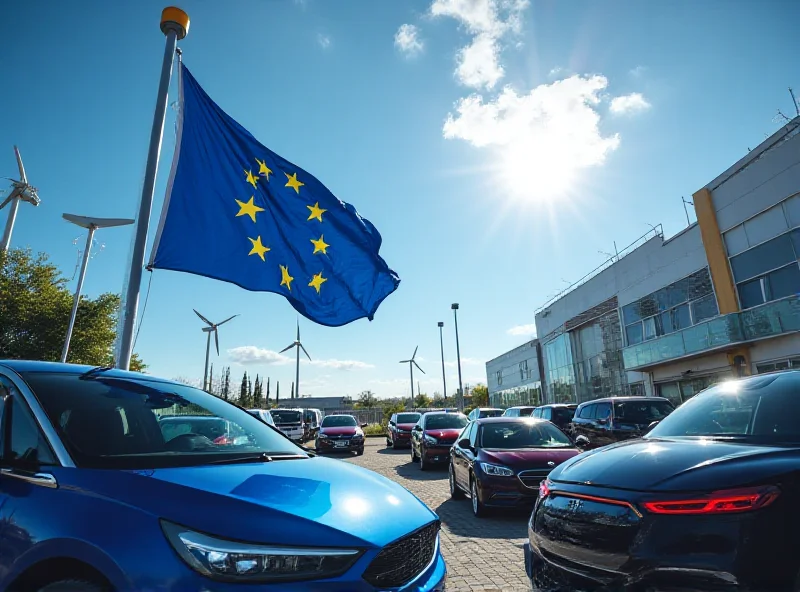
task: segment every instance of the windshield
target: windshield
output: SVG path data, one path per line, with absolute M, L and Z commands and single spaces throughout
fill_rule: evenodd
M 429 415 L 425 420 L 425 430 L 444 429 L 462 429 L 468 422 L 467 418 L 463 415 L 459 414 L 442 414 Z
M 278 424 L 282 424 L 301 423 L 301 419 L 302 415 L 300 411 L 294 410 L 272 410 L 271 414 L 275 423 Z
M 97 468 L 135 469 L 200 465 L 246 455 L 306 455 L 303 451 L 283 436 L 242 409 L 193 387 L 147 379 L 145 375 L 136 379 L 101 376 L 84 380 L 73 374 L 29 372 L 24 376 L 78 467 Z
M 494 417 L 498 417 L 503 414 L 503 410 L 497 409 L 481 409 L 479 413 L 480 418 Z
M 322 428 L 331 427 L 353 427 L 358 425 L 354 417 L 347 415 L 334 415 L 332 416 L 326 416 L 323 420 L 321 426 Z
M 576 409 L 572 409 L 563 407 L 553 407 L 552 410 L 552 419 L 558 421 L 564 422 L 568 422 L 572 420 Z
M 796 390 L 776 385 L 771 387 L 772 381 L 752 379 L 742 383 L 722 383 L 688 400 L 649 432 L 646 438 L 680 437 L 684 436 L 731 437 L 756 440 L 763 442 L 800 443 L 800 399 Z
M 534 422 L 528 421 L 501 423 L 489 423 L 482 425 L 480 443 L 483 448 L 496 449 L 545 448 L 570 448 L 574 446 L 564 433 L 548 422 Z
M 614 418 L 617 423 L 649 424 L 654 421 L 660 421 L 670 414 L 674 409 L 671 403 L 665 400 L 654 400 L 650 401 L 642 400 L 637 400 L 633 401 L 614 401 Z
M 519 408 L 519 415 L 522 416 L 531 416 L 535 408 L 533 407 L 522 407 L 524 408 Z
M 407 413 L 405 414 L 399 414 L 397 417 L 396 423 L 401 424 L 414 424 L 418 422 L 421 414 L 415 413 Z

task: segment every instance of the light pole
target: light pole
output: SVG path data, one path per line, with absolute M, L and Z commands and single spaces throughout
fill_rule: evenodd
M 83 284 L 91 251 L 94 234 L 97 229 L 102 228 L 121 226 L 133 224 L 135 220 L 127 219 L 97 218 L 74 215 L 66 213 L 62 215 L 64 219 L 88 230 L 86 246 L 84 250 L 82 263 L 74 297 L 74 300 L 61 357 L 61 363 L 66 362 L 75 321 Z
M 454 318 L 457 353 L 457 362 L 459 382 L 459 386 L 457 400 L 457 406 L 459 411 L 463 411 L 463 393 L 462 376 L 459 341 L 458 335 L 457 314 L 459 307 L 459 303 L 454 303 L 450 306 L 454 313 Z
M 444 406 L 447 406 L 446 402 L 447 396 L 446 383 L 446 379 L 445 364 L 443 346 L 443 329 L 444 323 L 440 321 L 438 325 L 440 332 L 440 340 L 441 356 L 442 368 L 443 386 Z

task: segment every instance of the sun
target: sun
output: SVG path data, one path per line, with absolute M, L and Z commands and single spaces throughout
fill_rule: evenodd
M 511 199 L 535 203 L 555 203 L 569 198 L 570 193 L 574 191 L 578 175 L 578 168 L 574 159 L 571 159 L 561 142 L 547 143 L 540 140 L 517 141 L 498 152 L 496 174 L 503 187 L 507 190 Z

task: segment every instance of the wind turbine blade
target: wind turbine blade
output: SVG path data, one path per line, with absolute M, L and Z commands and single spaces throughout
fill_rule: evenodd
M 304 347 L 301 343 L 298 343 L 299 346 L 303 351 L 310 361 L 311 361 L 311 357 L 310 356 Z
M 12 194 L 11 193 L 0 205 L 0 209 L 3 209 L 7 204 L 11 202 L 11 200 L 16 196 Z
M 240 315 L 236 314 L 238 315 L 234 315 L 223 321 L 219 323 L 217 323 L 217 326 L 219 326 L 225 323 Z
M 207 319 L 207 318 L 200 314 L 197 310 L 193 309 L 193 310 L 198 317 L 210 326 L 213 326 L 213 323 Z
M 418 349 L 418 346 L 417 346 L 414 351 L 414 352 L 412 356 L 412 360 L 415 359 L 416 354 Z
M 299 322 L 299 318 L 297 321 L 296 340 L 298 342 L 300 341 L 300 337 Z
M 418 368 L 418 370 L 424 374 L 425 374 L 424 370 L 422 370 L 422 369 L 416 362 L 412 360 L 413 364 Z
M 279 352 L 279 353 L 283 353 L 295 347 L 295 345 L 297 344 L 293 343 L 292 344 L 288 346 Z
M 14 146 L 14 149 L 17 161 L 21 179 L 20 179 L 23 183 L 27 184 L 27 179 L 24 167 L 19 150 L 18 150 L 17 146 Z
M 217 354 L 219 357 L 219 345 L 218 332 L 215 328 L 214 332 L 215 340 L 215 345 Z
M 402 361 L 398 362 L 400 363 L 408 363 L 412 361 L 410 360 L 404 360 Z

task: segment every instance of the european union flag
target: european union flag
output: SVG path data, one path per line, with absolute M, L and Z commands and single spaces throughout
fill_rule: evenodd
M 339 200 L 314 176 L 266 148 L 210 99 L 184 65 L 180 64 L 180 104 L 178 140 L 162 216 L 149 267 L 192 273 L 229 282 L 249 290 L 273 292 L 284 296 L 300 314 L 319 324 L 338 327 L 363 317 L 372 319 L 381 302 L 398 287 L 400 280 L 379 255 L 382 238 L 372 223 L 360 216 L 354 207 Z

